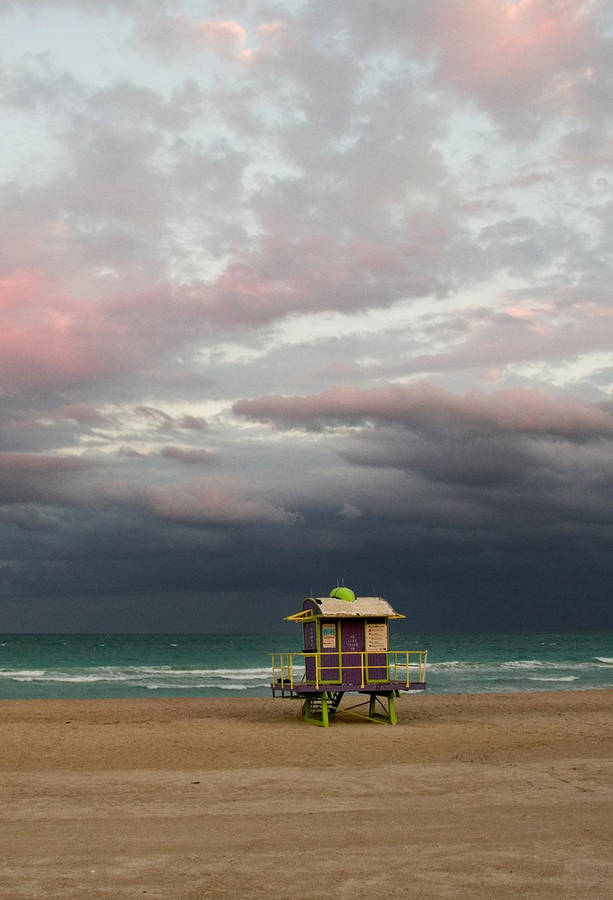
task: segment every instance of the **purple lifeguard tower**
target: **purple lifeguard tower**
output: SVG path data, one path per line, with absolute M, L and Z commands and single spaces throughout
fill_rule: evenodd
M 426 686 L 427 651 L 389 650 L 389 620 L 406 618 L 381 597 L 356 597 L 351 588 L 337 587 L 326 597 L 310 597 L 304 600 L 302 610 L 286 617 L 286 621 L 300 622 L 303 628 L 303 652 L 272 654 L 272 696 L 301 700 L 304 719 L 325 727 L 329 726 L 329 717 L 337 712 L 344 694 L 350 692 L 368 695 L 368 699 L 352 707 L 343 707 L 342 712 L 392 724 L 397 722 L 394 700 L 403 691 L 424 691 Z M 368 714 L 355 711 L 368 703 Z

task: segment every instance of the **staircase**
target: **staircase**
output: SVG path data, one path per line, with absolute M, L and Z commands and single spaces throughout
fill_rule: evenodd
M 305 720 L 328 728 L 328 718 L 330 714 L 334 714 L 338 710 L 344 691 L 338 691 L 336 692 L 325 692 L 306 697 L 302 706 L 302 713 Z
M 338 710 L 340 703 L 344 694 L 344 691 L 338 691 L 332 694 L 329 694 L 329 712 L 334 713 Z

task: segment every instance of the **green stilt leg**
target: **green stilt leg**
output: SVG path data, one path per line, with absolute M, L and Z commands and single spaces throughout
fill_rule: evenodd
M 397 724 L 397 720 L 395 708 L 395 701 L 394 694 L 391 692 L 388 698 L 389 718 L 389 723 L 393 725 Z
M 395 703 L 394 692 L 390 692 L 389 694 L 386 694 L 388 702 L 388 712 L 387 719 L 388 723 L 393 725 L 397 724 L 397 720 L 395 708 Z M 376 704 L 377 704 L 377 694 L 370 694 L 369 711 L 369 718 L 380 722 L 385 720 L 381 714 L 377 712 Z
M 327 694 L 324 693 L 321 700 L 321 724 L 324 728 L 329 726 L 328 708 L 328 701 Z
M 369 712 L 369 717 L 372 718 L 375 716 L 376 710 L 376 695 L 371 693 L 370 695 Z

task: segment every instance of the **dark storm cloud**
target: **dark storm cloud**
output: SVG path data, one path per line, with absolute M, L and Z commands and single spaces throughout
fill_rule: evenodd
M 336 433 L 332 446 L 348 463 L 366 470 L 405 474 L 402 483 L 357 475 L 353 487 L 360 481 L 360 491 L 345 499 L 369 520 L 374 515 L 393 519 L 398 515 L 417 526 L 424 513 L 451 536 L 453 524 L 468 523 L 493 535 L 516 537 L 526 526 L 542 528 L 550 540 L 561 539 L 564 533 L 591 533 L 606 543 L 612 519 L 609 500 L 613 474 L 612 421 L 609 412 L 576 404 L 562 403 L 521 391 L 506 396 L 458 398 L 423 385 L 407 389 L 327 392 L 314 398 L 294 398 L 294 412 L 290 411 L 291 398 L 280 398 L 236 404 L 236 411 L 269 421 L 274 409 L 277 424 L 306 427 L 327 422 Z
M 65 499 L 66 487 L 73 475 L 81 475 L 96 465 L 93 461 L 74 456 L 55 457 L 51 456 L 29 455 L 21 453 L 0 453 L 0 503 L 7 504 L 38 502 L 48 503 L 59 502 Z
M 394 596 L 421 625 L 484 627 L 491 621 L 521 627 L 553 620 L 591 624 L 598 580 L 610 574 L 610 494 L 612 478 L 610 447 L 553 442 L 545 447 L 524 435 L 478 435 L 460 430 L 413 436 L 398 428 L 333 439 L 334 452 L 341 452 L 352 466 L 343 473 L 321 467 L 308 447 L 295 442 L 296 470 L 303 472 L 301 485 L 290 480 L 283 453 L 276 488 L 295 512 L 291 519 L 278 508 L 219 490 L 219 486 L 194 483 L 138 490 L 116 486 L 87 510 L 74 510 L 77 520 L 54 529 L 53 544 L 42 553 L 30 544 L 33 561 L 3 574 L 19 597 L 37 595 L 42 588 L 55 596 L 89 593 L 94 621 L 98 595 L 128 596 L 135 591 L 134 566 L 139 570 L 138 591 L 152 595 L 141 621 L 151 628 L 165 605 L 154 597 L 158 591 L 198 592 L 205 583 L 208 593 L 243 589 L 251 598 L 254 587 L 271 582 L 288 597 L 265 610 L 260 627 L 275 627 L 276 619 L 312 589 L 323 590 L 342 573 L 363 593 L 378 592 Z M 556 618 L 555 609 L 570 607 L 578 591 L 585 605 Z M 204 599 L 190 603 L 186 621 L 197 621 Z M 20 548 L 15 534 L 5 550 Z M 29 523 L 19 522 L 19 530 L 35 524 L 32 512 Z
M 0 520 L 10 526 L 16 526 L 27 531 L 33 531 L 53 529 L 58 528 L 60 524 L 59 520 L 47 512 L 42 511 L 36 507 L 20 503 L 19 505 L 4 507 L 0 512 Z
M 352 512 L 346 524 L 357 546 L 364 546 L 374 569 L 386 558 L 390 569 L 380 578 L 415 583 L 417 594 L 439 604 L 437 614 L 455 627 L 498 620 L 515 627 L 528 627 L 558 614 L 561 622 L 612 621 L 599 597 L 611 570 L 610 557 L 612 517 L 610 499 L 613 482 L 613 449 L 610 411 L 519 392 L 490 397 L 457 397 L 422 386 L 398 387 L 391 390 L 325 392 L 312 398 L 268 398 L 236 404 L 235 411 L 283 427 L 328 427 L 319 438 L 357 469 L 354 478 L 344 479 L 344 497 Z M 346 549 L 339 548 L 339 561 L 346 557 Z

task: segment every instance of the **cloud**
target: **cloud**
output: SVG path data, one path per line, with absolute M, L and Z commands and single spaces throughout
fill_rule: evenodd
M 440 5 L 433 35 L 442 50 L 438 63 L 440 81 L 452 84 L 481 99 L 488 109 L 496 114 L 501 107 L 520 113 L 525 107 L 545 98 L 559 90 L 562 72 L 568 79 L 585 60 L 590 36 L 589 21 L 586 16 L 591 3 L 566 0 L 522 0 L 518 3 L 508 2 L 490 3 L 485 0 L 473 0 L 467 4 Z M 461 41 L 456 38 L 460 32 L 464 35 Z
M 124 9 L 133 10 L 145 9 L 150 6 L 151 0 L 52 0 L 51 4 L 48 0 L 4 0 L 3 5 L 5 9 L 19 9 L 34 10 L 42 8 L 48 8 L 77 7 L 88 12 L 97 13 L 101 11 L 106 11 L 109 7 L 118 6 Z M 165 5 L 166 0 L 160 0 Z
M 247 61 L 251 58 L 251 52 L 247 46 L 247 36 L 244 27 L 232 20 L 224 20 L 192 19 L 184 15 L 176 14 L 157 15 L 154 13 L 152 17 L 139 23 L 137 30 L 138 40 L 151 49 L 163 59 L 183 54 L 187 51 L 194 53 L 208 51 L 226 60 Z
M 0 503 L 4 504 L 41 502 L 46 503 L 61 502 L 66 498 L 68 485 L 72 477 L 81 475 L 97 466 L 97 462 L 73 456 L 49 456 L 18 453 L 0 453 Z
M 537 125 L 539 113 L 548 109 L 573 108 L 573 92 L 583 79 L 586 67 L 599 55 L 599 49 L 606 42 L 598 26 L 603 10 L 589 0 L 522 0 L 518 2 L 511 0 L 467 0 L 463 2 L 436 0 L 426 5 L 401 3 L 381 4 L 347 2 L 343 8 L 363 49 L 397 48 L 406 53 L 414 53 L 433 66 L 433 79 L 439 87 L 454 91 L 477 104 L 499 122 Z
M 0 334 L 0 384 L 6 391 L 20 387 L 65 385 L 96 377 L 123 367 L 121 349 L 122 337 L 118 323 L 108 322 L 96 303 L 63 295 L 57 286 L 41 273 L 18 270 L 0 280 L 0 305 L 4 326 Z
M 87 426 L 103 426 L 109 424 L 109 417 L 103 414 L 98 410 L 86 403 L 75 403 L 56 408 L 52 411 L 51 416 L 55 419 L 63 420 L 68 419 Z
M 143 425 L 146 432 L 172 433 L 178 430 L 195 431 L 201 431 L 209 428 L 209 424 L 204 417 L 187 414 L 176 416 L 171 415 L 164 410 L 158 408 L 146 406 L 138 406 L 130 413 L 124 413 L 123 418 L 137 429 Z
M 175 522 L 193 526 L 269 524 L 291 524 L 293 516 L 285 510 L 265 500 L 252 499 L 241 495 L 235 488 L 214 482 L 191 482 L 185 484 L 168 487 L 150 487 L 133 496 L 139 496 L 143 507 L 159 518 L 169 522 Z
M 233 21 L 211 21 L 203 20 L 198 22 L 196 27 L 206 46 L 210 46 L 216 53 L 223 57 L 230 58 L 247 59 L 251 56 L 247 46 L 247 40 L 245 28 Z
M 23 505 L 10 506 L 0 509 L 0 520 L 9 525 L 13 525 L 26 531 L 45 531 L 57 529 L 60 527 L 59 519 L 47 513 L 41 511 L 36 506 L 23 504 Z
M 336 387 L 308 397 L 288 397 L 280 395 L 237 401 L 232 408 L 236 415 L 255 421 L 272 423 L 280 427 L 298 427 L 313 428 L 371 422 L 395 422 L 410 428 L 443 428 L 454 423 L 490 430 L 578 437 L 613 433 L 613 419 L 609 413 L 595 406 L 586 405 L 571 399 L 548 396 L 536 391 L 523 389 L 507 390 L 488 395 L 475 392 L 469 395 L 459 396 L 427 382 L 411 385 L 388 385 L 368 390 L 350 387 Z
M 200 448 L 195 448 L 172 446 L 164 446 L 161 451 L 162 455 L 166 458 L 176 460 L 183 463 L 200 465 L 210 463 L 214 457 L 211 452 Z
M 172 426 L 173 422 L 172 417 L 162 410 L 156 408 L 145 406 L 140 406 L 135 408 L 134 412 L 141 417 L 145 419 L 145 421 L 162 430 Z
M 440 372 L 487 367 L 497 367 L 529 361 L 554 362 L 576 358 L 582 354 L 608 350 L 607 336 L 613 317 L 608 300 L 588 284 L 572 286 L 553 283 L 509 292 L 502 297 L 498 309 L 487 307 L 465 309 L 461 315 L 449 318 L 442 324 L 436 320 L 429 329 L 429 342 L 438 344 L 438 352 L 414 353 L 402 368 L 402 374 L 413 372 Z M 448 340 L 453 329 L 453 341 Z
M 327 48 L 320 42 L 315 14 L 258 23 L 263 45 L 251 86 L 264 90 L 255 139 L 242 84 L 228 82 L 225 98 L 188 78 L 165 94 L 123 78 L 95 89 L 46 61 L 23 68 L 10 82 L 13 104 L 34 105 L 43 115 L 52 97 L 62 123 L 51 128 L 64 156 L 58 169 L 45 184 L 6 186 L 4 200 L 8 234 L 7 259 L 14 267 L 6 279 L 16 279 L 29 261 L 38 267 L 26 276 L 41 279 L 43 299 L 27 301 L 43 321 L 38 329 L 21 324 L 5 357 L 23 386 L 64 386 L 141 369 L 152 355 L 161 358 L 228 330 L 261 329 L 295 314 L 386 308 L 409 298 L 448 298 L 455 289 L 501 271 L 530 278 L 578 245 L 577 232 L 523 215 L 486 223 L 473 237 L 455 210 L 455 189 L 440 151 L 446 117 L 404 68 L 380 78 L 352 55 L 368 23 L 374 42 L 361 49 L 373 53 L 385 39 L 391 49 L 415 27 L 424 47 L 439 45 L 452 55 L 459 7 L 422 14 L 394 6 L 378 22 L 360 3 L 334 14 L 334 27 L 350 29 L 345 38 Z M 566 9 L 545 3 L 499 4 L 496 9 L 474 2 L 474 18 L 491 35 L 518 34 L 520 43 L 532 28 L 556 35 Z M 239 20 L 184 20 L 188 33 L 227 48 L 243 46 L 246 30 Z M 266 116 L 283 91 L 269 75 L 288 75 L 299 119 L 280 123 Z M 475 349 L 471 341 L 463 355 L 422 355 L 417 362 L 425 369 L 461 364 Z M 603 328 L 586 324 L 575 332 L 579 352 L 590 348 Z M 253 173 L 261 154 L 276 153 L 280 172 Z M 214 278 L 190 277 L 202 253 L 217 269 Z M 492 355 L 504 355 L 506 337 L 498 327 L 498 341 L 483 333 Z M 17 359 L 31 344 L 33 364 L 28 380 Z M 528 354 L 541 352 L 546 339 L 524 338 Z M 190 130 L 203 114 L 210 130 L 205 139 Z M 571 16 L 568 33 L 589 27 L 589 19 Z M 204 237 L 188 250 L 180 227 Z M 320 121 L 314 119 L 332 101 L 339 106 Z M 283 171 L 286 162 L 298 164 L 301 170 Z M 549 343 L 561 345 L 558 328 Z M 230 106 L 223 106 L 229 95 L 241 108 Z M 591 248 L 584 246 L 584 261 L 591 260 Z M 47 327 L 51 340 L 42 346 Z
M 202 597 L 216 596 L 216 612 L 231 604 L 240 627 L 251 620 L 255 583 L 272 626 L 287 610 L 287 596 L 344 575 L 361 590 L 410 597 L 414 615 L 439 627 L 610 622 L 611 366 L 611 229 L 610 116 L 613 82 L 609 8 L 600 0 L 408 0 L 210 1 L 205 7 L 153 0 L 15 0 L 0 9 L 7 52 L 0 67 L 0 98 L 7 122 L 0 160 L 0 396 L 0 538 L 4 560 L 0 590 L 7 599 L 39 597 L 40 621 L 52 630 L 81 604 L 81 626 L 104 620 L 107 597 L 139 628 L 127 597 L 161 597 L 138 607 L 156 626 L 167 598 L 185 592 L 188 627 L 202 624 Z M 24 628 L 24 601 L 14 623 Z
M 362 513 L 359 508 L 349 503 L 344 503 L 338 514 L 344 518 L 349 520 L 358 519 L 362 517 Z
M 207 428 L 208 424 L 205 418 L 186 414 L 179 419 L 178 424 L 181 428 L 192 430 L 203 430 Z

